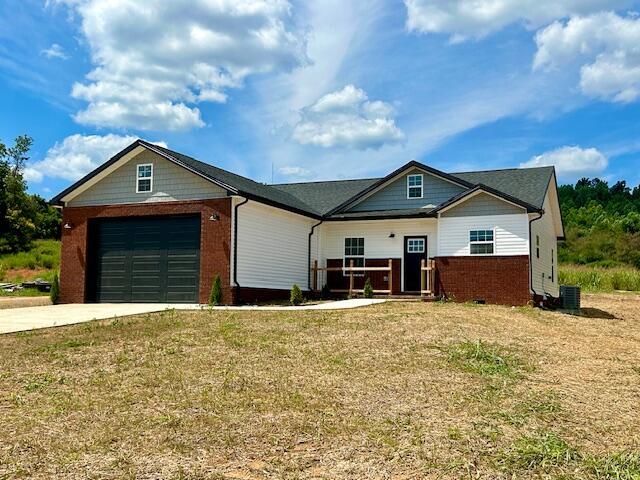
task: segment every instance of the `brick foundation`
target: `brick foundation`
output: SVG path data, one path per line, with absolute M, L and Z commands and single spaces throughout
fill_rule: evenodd
M 234 304 L 257 304 L 277 300 L 290 300 L 290 290 L 278 289 L 255 288 L 249 287 L 241 287 L 234 290 L 232 300 Z M 308 299 L 310 296 L 309 292 L 303 291 L 303 295 Z
M 229 284 L 230 270 L 231 236 L 231 198 L 193 201 L 82 207 L 66 207 L 63 211 L 63 224 L 70 223 L 72 229 L 63 229 L 60 279 L 61 303 L 81 303 L 86 301 L 87 265 L 88 222 L 92 219 L 105 218 L 192 214 L 200 214 L 201 219 L 200 270 L 200 282 L 199 299 L 200 303 L 207 303 L 213 279 L 218 273 L 222 280 L 225 300 L 230 303 L 234 296 Z M 208 220 L 213 213 L 219 215 L 219 221 Z
M 487 303 L 510 305 L 525 305 L 533 299 L 529 286 L 529 256 L 477 256 L 435 257 L 437 272 L 436 276 L 437 294 L 453 300 L 462 302 L 479 300 L 483 300 Z

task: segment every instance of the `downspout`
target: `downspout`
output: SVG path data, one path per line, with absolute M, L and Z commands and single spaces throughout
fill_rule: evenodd
M 533 242 L 532 227 L 532 223 L 541 219 L 544 215 L 544 211 L 540 211 L 542 212 L 538 212 L 538 217 L 533 219 L 529 220 L 529 234 L 530 256 L 530 289 L 534 295 L 541 295 L 535 291 L 534 285 L 533 272 Z
M 236 289 L 236 296 L 239 296 L 239 291 L 240 285 L 237 280 L 237 264 L 238 254 L 237 250 L 238 240 L 238 211 L 239 207 L 247 203 L 250 199 L 246 198 L 243 202 L 236 204 L 234 208 L 234 241 L 233 250 L 234 254 L 233 265 L 233 282 Z
M 317 227 L 323 223 L 323 220 L 312 226 L 310 233 L 309 231 L 308 240 L 308 289 L 310 292 L 312 287 L 311 284 L 311 242 L 312 236 L 316 227 Z

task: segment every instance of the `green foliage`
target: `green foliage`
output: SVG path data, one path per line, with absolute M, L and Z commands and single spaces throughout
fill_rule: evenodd
M 213 306 L 214 305 L 221 305 L 223 301 L 223 294 L 222 283 L 220 275 L 216 275 L 211 290 L 209 300 L 209 305 Z
M 559 260 L 564 263 L 585 264 L 593 264 L 604 266 L 627 264 L 640 268 L 640 185 L 632 190 L 622 180 L 610 187 L 607 182 L 597 179 L 583 179 L 577 182 L 575 186 L 565 185 L 559 187 L 559 195 L 566 229 L 566 242 L 559 247 Z
M 600 457 L 591 457 L 586 460 L 586 464 L 592 472 L 597 478 L 608 479 L 631 480 L 636 480 L 640 479 L 640 452 L 626 451 L 616 452 Z
M 367 278 L 364 285 L 364 297 L 367 298 L 372 298 L 373 296 L 373 290 L 371 281 L 369 277 L 367 277 Z
M 32 248 L 26 251 L 16 253 L 0 254 L 0 281 L 5 280 L 9 280 L 8 275 L 14 269 L 39 269 L 50 270 L 45 273 L 39 271 L 35 272 L 33 278 L 11 278 L 11 281 L 28 280 L 32 280 L 36 277 L 41 277 L 47 280 L 52 279 L 53 271 L 58 269 L 60 264 L 60 256 L 61 242 L 57 240 L 35 240 L 32 244 Z
M 621 290 L 628 291 L 640 291 L 640 270 L 630 267 L 606 267 L 575 265 L 563 265 L 559 270 L 558 275 L 559 283 L 565 285 L 575 285 L 580 286 L 583 291 L 592 292 Z
M 60 295 L 60 290 L 58 273 L 56 272 L 53 277 L 52 284 L 51 283 L 50 297 L 51 301 L 54 305 L 59 303 Z
M 523 436 L 509 449 L 502 455 L 499 462 L 503 467 L 509 471 L 514 469 L 531 470 L 539 469 L 548 470 L 553 467 L 561 467 L 572 463 L 580 459 L 579 453 L 553 432 L 541 432 L 533 436 Z
M 300 288 L 297 284 L 294 284 L 291 290 L 290 297 L 290 303 L 295 306 L 296 305 L 300 305 L 304 300 L 302 292 Z
M 330 288 L 328 284 L 324 284 L 322 288 L 320 293 L 321 299 L 325 300 L 331 298 L 331 293 Z
M 448 361 L 462 370 L 478 374 L 484 376 L 493 376 L 497 375 L 508 376 L 514 376 L 522 366 L 521 362 L 513 356 L 505 352 L 501 346 L 493 345 L 479 340 L 475 342 L 469 341 L 465 341 L 450 345 L 444 349 L 448 356 Z
M 0 141 L 0 253 L 13 253 L 29 249 L 34 238 L 53 238 L 59 234 L 60 214 L 47 204 L 41 197 L 27 194 L 27 187 L 23 174 L 33 140 L 27 136 L 20 136 L 15 139 L 14 146 L 8 147 Z

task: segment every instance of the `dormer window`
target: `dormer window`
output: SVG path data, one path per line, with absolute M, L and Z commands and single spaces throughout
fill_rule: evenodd
M 423 176 L 424 175 L 420 174 L 407 175 L 407 198 L 412 199 L 423 198 Z
M 137 174 L 136 193 L 147 193 L 152 191 L 153 173 L 153 164 L 138 164 L 137 167 Z

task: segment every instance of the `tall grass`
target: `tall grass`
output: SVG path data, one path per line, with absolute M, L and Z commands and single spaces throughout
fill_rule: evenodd
M 0 282 L 6 278 L 11 278 L 11 281 L 28 280 L 32 278 L 27 278 L 22 275 L 18 279 L 12 272 L 12 270 L 32 270 L 36 271 L 47 270 L 43 275 L 42 271 L 35 275 L 50 279 L 55 271 L 59 268 L 60 262 L 60 258 L 61 242 L 57 240 L 36 240 L 30 250 L 13 254 L 6 254 L 0 255 Z
M 560 266 L 558 277 L 560 285 L 575 285 L 580 286 L 583 291 L 594 292 L 601 292 L 621 290 L 626 291 L 640 291 L 640 270 L 630 267 L 615 267 L 611 268 L 599 267 L 594 267 L 568 264 Z

